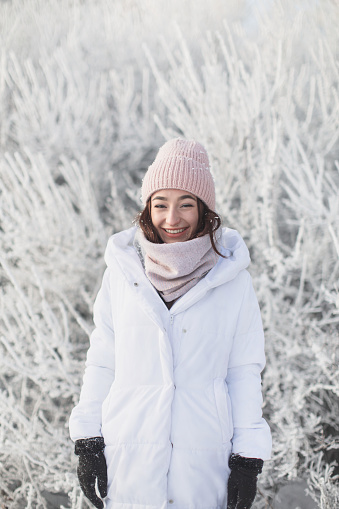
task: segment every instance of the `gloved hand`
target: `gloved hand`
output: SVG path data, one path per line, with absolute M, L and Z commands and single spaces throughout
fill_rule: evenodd
M 232 454 L 229 460 L 229 466 L 231 470 L 228 482 L 228 498 L 227 509 L 250 509 L 256 496 L 257 484 L 257 475 L 262 472 L 263 460 L 255 458 L 247 458 Z
M 75 441 L 75 454 L 79 456 L 77 471 L 80 486 L 85 495 L 92 503 L 96 508 L 101 509 L 104 507 L 103 501 L 97 496 L 95 488 L 96 480 L 98 481 L 98 486 L 99 492 L 102 498 L 107 497 L 107 469 L 106 460 L 103 452 L 105 447 L 104 440 L 102 437 L 92 437 L 94 438 L 80 439 Z

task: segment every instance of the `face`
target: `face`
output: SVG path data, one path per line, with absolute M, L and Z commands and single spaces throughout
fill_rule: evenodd
M 151 197 L 151 216 L 152 222 L 158 234 L 164 243 L 182 242 L 193 238 L 198 226 L 199 215 L 197 198 L 193 195 L 185 191 L 173 189 L 165 189 L 154 193 Z

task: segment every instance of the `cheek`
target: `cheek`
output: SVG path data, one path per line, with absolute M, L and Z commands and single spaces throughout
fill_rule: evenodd
M 151 210 L 151 219 L 153 226 L 158 232 L 159 234 L 159 226 L 162 220 L 159 213 L 155 212 L 157 211 L 153 212 Z

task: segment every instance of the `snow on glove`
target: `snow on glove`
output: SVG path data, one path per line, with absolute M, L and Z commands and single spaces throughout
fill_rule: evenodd
M 92 503 L 96 508 L 101 509 L 104 507 L 102 500 L 97 496 L 95 486 L 98 481 L 98 489 L 101 496 L 104 499 L 107 495 L 107 469 L 106 460 L 103 452 L 105 447 L 104 440 L 102 437 L 92 437 L 94 438 L 80 439 L 75 441 L 75 454 L 79 456 L 79 461 L 77 469 L 77 473 L 80 486 L 85 495 Z
M 231 470 L 228 482 L 228 500 L 227 509 L 250 509 L 256 496 L 257 484 L 257 475 L 262 472 L 263 460 L 255 458 L 247 458 L 232 454 L 229 460 L 229 466 Z

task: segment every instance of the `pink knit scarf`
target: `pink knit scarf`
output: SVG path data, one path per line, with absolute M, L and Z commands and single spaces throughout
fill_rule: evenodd
M 155 288 L 159 291 L 161 295 L 166 302 L 174 301 L 184 294 L 198 282 L 208 271 L 212 269 L 217 262 L 219 257 L 212 247 L 209 234 L 183 242 L 157 244 L 148 241 L 140 228 L 137 232 L 135 240 L 139 243 L 144 261 L 146 275 Z

